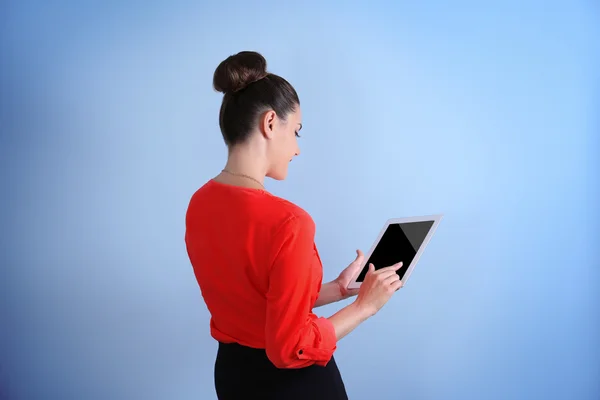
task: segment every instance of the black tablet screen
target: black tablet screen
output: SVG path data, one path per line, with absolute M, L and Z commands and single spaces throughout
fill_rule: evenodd
M 376 269 L 390 266 L 402 261 L 403 265 L 397 272 L 401 279 L 412 262 L 416 254 L 434 223 L 432 219 L 431 221 L 425 221 L 395 224 L 390 224 L 387 228 L 373 252 L 367 261 L 361 273 L 357 278 L 357 282 L 363 282 L 365 276 L 368 270 L 368 266 L 371 262 Z

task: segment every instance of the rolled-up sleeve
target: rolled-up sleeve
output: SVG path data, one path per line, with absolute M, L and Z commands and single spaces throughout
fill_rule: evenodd
M 279 368 L 299 368 L 315 364 L 325 367 L 336 349 L 337 339 L 333 325 L 327 318 L 319 317 L 312 312 L 312 299 L 320 284 L 317 279 L 321 265 L 315 265 L 314 248 L 314 238 L 315 230 L 314 223 L 309 216 L 293 216 L 278 231 L 274 240 L 274 257 L 269 276 L 269 286 L 267 294 L 266 327 L 265 337 L 267 355 L 273 364 Z

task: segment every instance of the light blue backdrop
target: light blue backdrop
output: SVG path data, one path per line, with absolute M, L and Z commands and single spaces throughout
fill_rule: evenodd
M 184 212 L 193 191 L 222 168 L 226 154 L 216 120 L 221 97 L 211 89 L 213 71 L 222 59 L 241 50 L 258 50 L 266 56 L 271 70 L 289 79 L 300 94 L 304 115 L 302 155 L 291 164 L 289 181 L 268 183 L 268 189 L 305 207 L 314 217 L 327 281 L 352 260 L 357 247 L 367 251 L 386 218 L 443 212 L 446 216 L 408 283 L 381 312 L 340 342 L 336 356 L 352 399 L 540 399 L 591 400 L 600 398 L 600 255 L 597 246 L 600 225 L 599 8 L 592 1 L 503 1 L 487 2 L 396 2 L 307 4 L 276 2 L 128 2 L 3 2 L 0 11 L 0 120 L 1 210 L 0 263 L 0 399 L 212 399 L 215 343 L 209 336 L 208 317 L 184 249 Z M 330 316 L 341 304 L 318 309 L 319 314 Z

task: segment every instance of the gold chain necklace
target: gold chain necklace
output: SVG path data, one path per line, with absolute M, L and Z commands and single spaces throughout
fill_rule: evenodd
M 237 173 L 232 172 L 225 169 L 223 169 L 222 172 L 224 172 L 234 176 L 243 177 L 251 180 L 257 183 L 264 189 L 265 189 L 263 184 L 261 182 L 254 178 L 250 176 L 245 174 Z

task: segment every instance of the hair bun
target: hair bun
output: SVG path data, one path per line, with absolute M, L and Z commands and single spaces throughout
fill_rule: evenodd
M 251 51 L 244 51 L 230 56 L 219 64 L 215 71 L 213 79 L 213 86 L 215 90 L 224 93 L 234 93 L 244 88 L 250 84 L 264 78 L 267 74 L 266 68 L 267 64 L 266 59 L 259 53 Z

